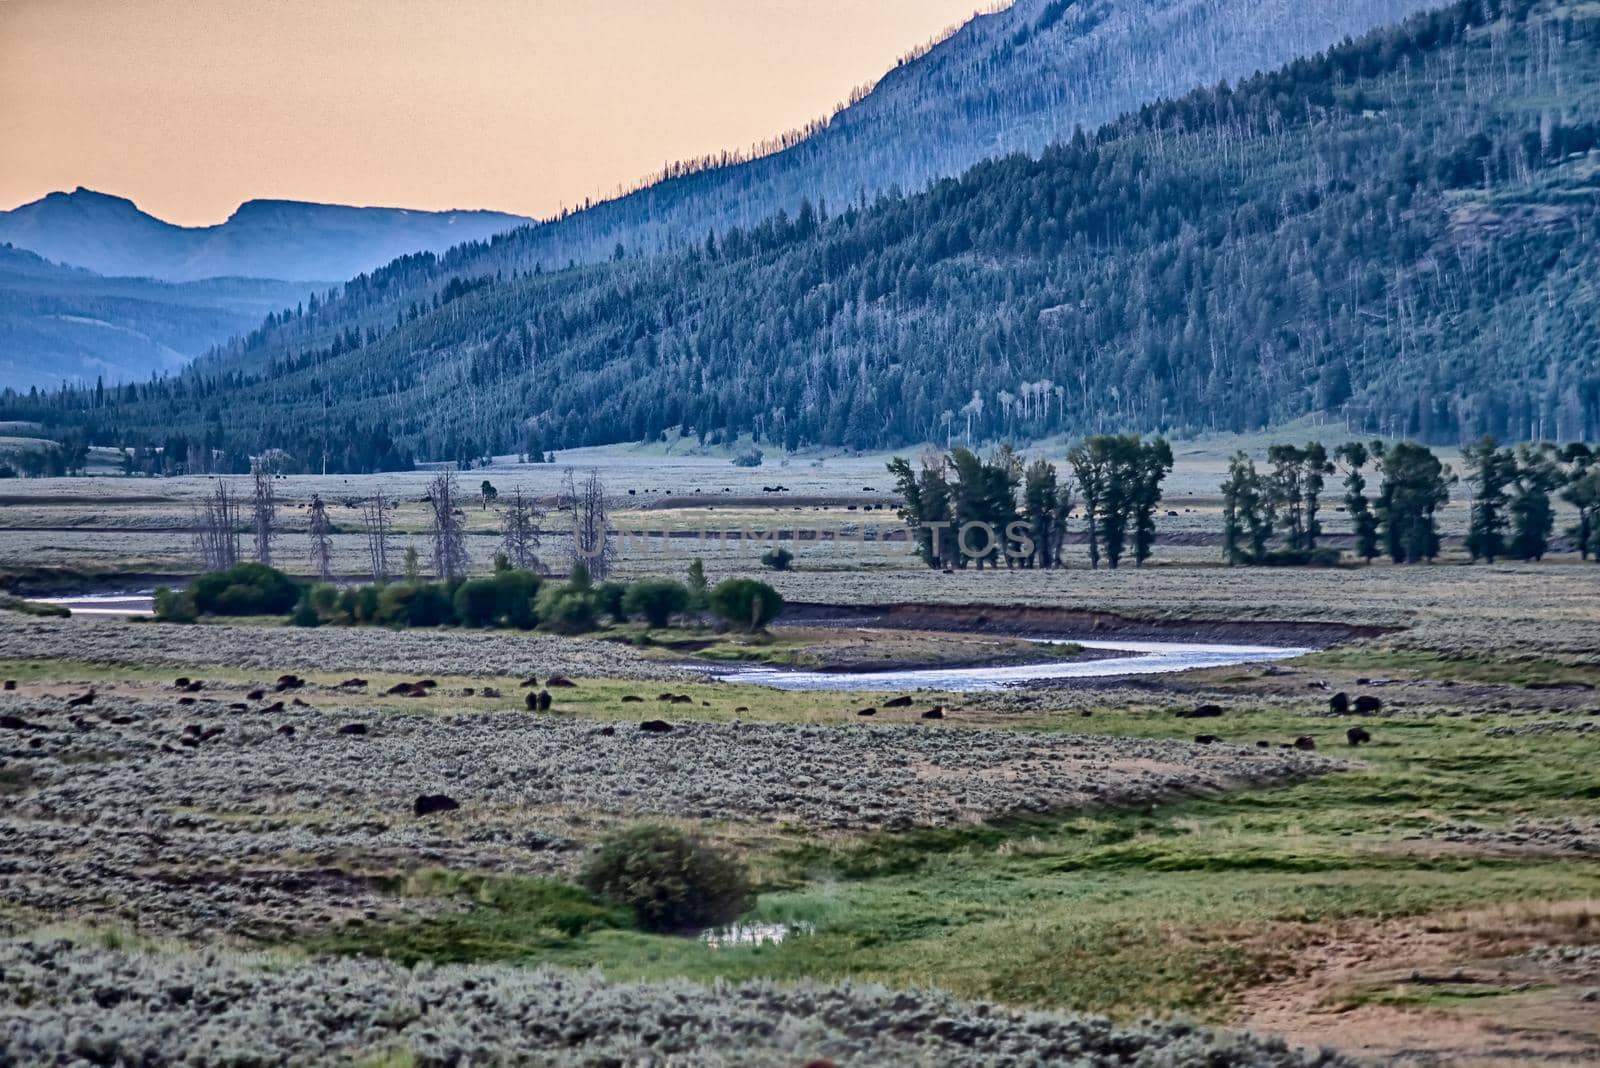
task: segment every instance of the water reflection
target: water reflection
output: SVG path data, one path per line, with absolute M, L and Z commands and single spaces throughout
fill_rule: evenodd
M 1288 659 L 1308 654 L 1311 649 L 1270 646 L 1125 640 L 1104 641 L 1063 637 L 1039 640 L 1047 644 L 1075 643 L 1089 649 L 1125 654 L 1078 662 L 1054 660 L 1032 664 L 981 667 L 913 669 L 876 672 L 827 672 L 755 667 L 716 672 L 714 677 L 724 681 L 755 684 L 790 691 L 890 691 L 924 689 L 965 692 L 999 689 L 1011 684 L 1042 680 L 1147 675 Z
M 737 923 L 704 931 L 699 937 L 702 942 L 713 949 L 781 944 L 790 936 L 808 935 L 815 932 L 815 924 L 808 922 L 790 923 Z

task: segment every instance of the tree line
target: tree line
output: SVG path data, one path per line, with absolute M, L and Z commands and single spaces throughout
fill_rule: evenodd
M 1343 492 L 1338 505 L 1349 521 L 1353 555 L 1367 563 L 1382 555 L 1397 564 L 1436 560 L 1443 546 L 1437 516 L 1451 498 L 1451 490 L 1463 481 L 1470 493 L 1470 517 L 1464 545 L 1473 560 L 1491 562 L 1501 557 L 1538 561 L 1549 551 L 1555 530 L 1555 500 L 1565 500 L 1577 510 L 1577 520 L 1567 531 L 1582 559 L 1600 559 L 1600 453 L 1581 442 L 1561 448 L 1548 443 L 1503 447 L 1489 435 L 1461 451 L 1463 471 L 1458 474 L 1422 443 L 1348 442 L 1330 450 L 1321 443 L 1270 446 L 1264 471 L 1243 451 L 1233 454 L 1222 490 L 1223 556 L 1230 565 L 1336 564 L 1340 550 L 1318 544 L 1324 532 L 1319 517 L 1327 477 L 1340 475 Z M 1370 474 L 1377 479 L 1376 495 L 1369 494 Z
M 1002 445 L 985 459 L 963 446 L 924 457 L 918 469 L 899 456 L 887 465 L 901 498 L 899 514 L 913 532 L 921 559 L 931 568 L 960 569 L 1004 566 L 1047 569 L 1065 566 L 1062 552 L 1069 520 L 1081 509 L 1091 566 L 1117 568 L 1130 551 L 1137 567 L 1152 555 L 1162 483 L 1175 462 L 1168 442 L 1159 437 L 1146 441 L 1139 435 L 1096 435 L 1067 452 L 1065 473 L 1045 458 L 1026 465 L 1012 446 Z

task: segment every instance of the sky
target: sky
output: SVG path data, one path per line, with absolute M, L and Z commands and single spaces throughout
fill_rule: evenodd
M 610 194 L 673 161 L 750 144 L 828 113 L 854 86 L 882 75 L 899 55 L 972 13 L 977 0 L 0 0 L 0 210 L 79 186 L 128 197 L 153 215 L 188 226 L 220 222 L 244 199 L 277 198 L 432 209 L 487 208 L 540 216 Z

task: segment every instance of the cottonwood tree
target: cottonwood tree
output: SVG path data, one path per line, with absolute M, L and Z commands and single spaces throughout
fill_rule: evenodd
M 1562 455 L 1568 464 L 1567 483 L 1560 495 L 1578 511 L 1578 522 L 1569 530 L 1576 541 L 1581 559 L 1588 560 L 1591 554 L 1600 562 L 1600 464 L 1599 459 L 1586 445 L 1574 444 L 1568 446 Z
M 1102 547 L 1109 567 L 1117 568 L 1127 548 L 1128 536 L 1132 532 L 1135 563 L 1142 564 L 1151 554 L 1155 533 L 1155 514 L 1161 498 L 1161 484 L 1174 463 L 1169 443 L 1159 437 L 1145 443 L 1139 435 L 1099 435 L 1088 439 L 1069 453 L 1068 462 L 1074 468 L 1089 526 L 1091 564 L 1097 567 Z
M 439 473 L 429 485 L 428 497 L 431 509 L 430 538 L 434 571 L 438 578 L 447 581 L 465 577 L 470 565 L 470 560 L 465 544 L 464 526 L 458 512 L 458 490 L 454 473 L 447 470 Z
M 901 500 L 898 513 L 917 538 L 919 556 L 928 567 L 953 566 L 957 556 L 954 526 L 953 491 L 946 475 L 947 462 L 944 456 L 930 455 L 923 456 L 919 472 L 914 472 L 907 460 L 897 457 L 888 464 L 888 470 L 894 476 Z
M 326 582 L 332 578 L 332 569 L 331 565 L 332 549 L 331 535 L 332 525 L 327 513 L 325 505 L 320 495 L 314 495 L 310 507 L 308 527 L 308 538 L 311 565 L 321 580 Z
M 1325 448 L 1320 442 L 1310 442 L 1304 448 L 1291 445 L 1272 445 L 1268 451 L 1268 460 L 1272 467 L 1268 488 L 1271 507 L 1284 533 L 1288 549 L 1309 554 L 1314 550 L 1321 531 L 1318 515 L 1325 476 L 1334 472 Z
M 387 551 L 390 528 L 388 513 L 391 504 L 380 491 L 362 505 L 362 520 L 367 542 L 371 574 L 375 583 L 384 584 L 390 576 Z
M 1155 518 L 1161 499 L 1163 481 L 1175 465 L 1169 442 L 1159 437 L 1147 443 L 1139 443 L 1136 437 L 1132 445 L 1134 461 L 1131 499 L 1133 515 L 1135 566 L 1141 565 L 1151 556 L 1156 532 Z
M 1034 551 L 1027 561 L 1028 566 L 1049 569 L 1062 565 L 1061 551 L 1073 502 L 1071 484 L 1060 481 L 1056 466 L 1045 459 L 1038 459 L 1026 469 L 1023 493 L 1023 509 L 1028 522 Z
M 1552 446 L 1545 444 L 1534 446 L 1518 445 L 1514 462 L 1510 510 L 1513 532 L 1509 549 L 1517 558 L 1525 561 L 1540 560 L 1547 551 L 1554 524 L 1554 515 L 1551 496 L 1565 482 L 1565 474 L 1558 461 L 1558 454 Z
M 571 560 L 574 565 L 583 564 L 592 578 L 604 582 L 614 566 L 617 549 L 609 530 L 609 501 L 598 472 L 592 469 L 580 484 L 575 474 L 569 467 L 565 473 L 561 510 L 568 518 L 572 529 Z
M 1376 511 L 1386 551 L 1394 563 L 1407 563 L 1435 559 L 1441 549 L 1435 513 L 1449 501 L 1449 486 L 1454 480 L 1453 472 L 1426 447 L 1414 442 L 1403 442 L 1385 447 L 1375 442 L 1373 448 L 1377 468 L 1382 477 Z
M 1228 479 L 1222 485 L 1224 533 L 1223 556 L 1231 566 L 1244 562 L 1259 562 L 1264 556 L 1273 525 L 1271 506 L 1263 481 L 1252 460 L 1242 451 L 1237 451 L 1230 459 Z
M 1486 436 L 1477 443 L 1462 449 L 1462 460 L 1467 482 L 1472 489 L 1470 517 L 1465 544 L 1473 560 L 1483 559 L 1491 564 L 1506 551 L 1504 533 L 1507 523 L 1508 488 L 1517 474 L 1515 456 L 1509 449 L 1501 449 L 1493 436 Z
M 1022 559 L 1037 559 L 1039 545 L 1037 537 L 1025 534 L 1018 506 L 1018 491 L 1022 483 L 1022 463 L 1014 450 L 1004 445 L 984 460 L 966 448 L 956 447 L 945 456 L 924 456 L 919 474 L 903 459 L 897 458 L 888 465 L 902 497 L 899 513 L 916 534 L 921 558 L 931 567 L 998 566 L 1002 559 L 1009 568 Z M 1056 490 L 1052 489 L 1048 522 L 1055 523 Z M 1045 502 L 1041 493 L 1034 505 L 1042 507 Z
M 1107 439 L 1099 438 L 1083 443 L 1069 451 L 1067 461 L 1072 470 L 1079 489 L 1087 531 L 1087 548 L 1092 568 L 1098 568 L 1101 560 L 1102 518 L 1106 505 L 1106 499 L 1111 477 L 1111 459 L 1103 444 Z
M 954 491 L 957 555 L 956 565 L 963 568 L 970 560 L 980 571 L 986 566 L 997 566 L 1002 558 L 1009 567 L 1015 562 L 1007 550 L 1007 532 L 1018 517 L 1016 499 L 1020 478 L 1020 462 L 1009 446 L 1003 446 L 986 462 L 969 450 L 959 447 L 950 452 L 950 466 L 955 476 Z M 985 531 L 985 542 L 980 545 L 971 539 L 974 530 Z
M 195 547 L 208 571 L 225 571 L 240 562 L 239 505 L 228 482 L 218 480 L 213 490 L 194 511 Z
M 502 524 L 501 550 L 511 566 L 519 570 L 542 571 L 543 567 L 538 555 L 541 538 L 541 525 L 545 517 L 545 511 L 531 495 L 525 493 L 521 487 L 516 487 L 504 502 L 500 512 Z
M 1356 554 L 1369 564 L 1378 554 L 1378 522 L 1365 491 L 1367 483 L 1364 470 L 1371 457 L 1369 449 L 1361 442 L 1350 442 L 1338 447 L 1336 454 L 1344 465 L 1344 505 L 1351 522 Z

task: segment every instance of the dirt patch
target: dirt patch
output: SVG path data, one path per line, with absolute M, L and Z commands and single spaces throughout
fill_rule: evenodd
M 801 602 L 788 603 L 781 619 L 785 625 L 858 626 L 990 633 L 1029 637 L 1115 637 L 1169 640 L 1265 642 L 1277 645 L 1323 645 L 1392 633 L 1396 628 L 1328 622 L 1180 619 L 1142 619 L 1105 611 L 1038 606 L 887 604 L 876 608 Z
M 1297 928 L 1271 936 L 1292 952 L 1292 973 L 1280 981 L 1246 993 L 1233 1023 L 1251 1031 L 1283 1034 L 1291 1044 L 1335 1044 L 1354 1055 L 1407 1064 L 1595 1063 L 1600 1057 L 1600 1000 L 1591 1000 L 1600 984 L 1600 903 L 1590 900 L 1503 908 L 1378 924 L 1346 923 L 1314 931 Z

